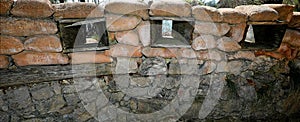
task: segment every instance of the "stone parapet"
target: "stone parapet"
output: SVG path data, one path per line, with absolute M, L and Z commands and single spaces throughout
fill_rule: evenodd
M 173 105 L 165 108 L 175 107 L 173 114 L 179 115 L 191 119 L 206 115 L 202 120 L 216 119 L 230 117 L 242 117 L 242 119 L 260 118 L 265 119 L 274 115 L 284 115 L 286 111 L 293 113 L 288 106 L 294 106 L 282 103 L 289 97 L 300 94 L 291 90 L 292 82 L 289 73 L 288 61 L 298 58 L 300 49 L 299 12 L 292 12 L 293 6 L 268 4 L 239 6 L 235 8 L 217 8 L 205 6 L 192 6 L 186 2 L 178 0 L 155 0 L 152 4 L 137 0 L 113 0 L 102 6 L 91 3 L 74 3 L 52 4 L 47 0 L 0 0 L 0 121 L 39 121 L 43 118 L 47 121 L 125 121 L 140 121 L 129 116 L 118 116 L 117 120 L 109 115 L 116 115 L 108 106 L 116 105 L 118 109 L 140 115 L 147 113 L 159 112 L 162 106 Z M 282 42 L 271 43 L 271 46 L 280 46 L 272 50 L 266 49 L 266 44 L 256 42 L 257 49 L 246 49 L 244 44 L 250 25 L 266 26 L 265 25 L 287 26 Z M 182 114 L 179 105 L 184 105 L 190 96 L 195 103 L 188 106 L 186 117 Z M 180 118 L 165 115 L 166 118 L 147 119 L 151 116 L 142 116 L 149 121 L 166 121 Z M 202 103 L 206 112 L 200 112 Z M 295 104 L 299 104 L 298 99 L 293 99 Z M 266 38 L 273 35 L 262 35 Z M 208 99 L 204 99 L 208 94 Z M 214 101 L 214 97 L 219 97 Z

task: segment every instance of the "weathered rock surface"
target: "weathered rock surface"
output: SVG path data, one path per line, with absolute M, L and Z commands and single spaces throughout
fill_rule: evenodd
M 20 52 L 24 50 L 24 46 L 22 42 L 21 43 L 20 39 L 14 37 L 8 36 L 4 36 L 0 35 L 0 54 L 9 55 L 15 54 Z
M 216 40 L 214 36 L 210 35 L 202 35 L 200 36 L 195 39 L 194 40 L 192 46 L 193 49 L 196 50 L 202 50 L 215 48 L 217 44 L 216 45 Z
M 141 51 L 141 47 L 139 46 L 134 46 L 122 44 L 116 44 L 112 46 L 111 45 L 110 49 L 105 51 L 105 55 L 108 55 L 114 57 L 141 57 L 142 55 Z
M 247 24 L 245 23 L 239 23 L 241 24 L 230 25 L 231 27 L 230 31 L 226 34 L 226 35 L 232 39 L 233 40 L 237 42 L 239 42 L 243 40 L 244 35 L 246 31 L 246 28 Z
M 6 15 L 9 13 L 9 9 L 10 11 L 12 4 L 13 6 L 13 0 L 1 0 L 0 3 L 0 15 Z
M 171 49 L 165 48 L 157 48 L 145 47 L 144 49 L 143 47 L 142 53 L 147 57 L 161 57 L 168 58 L 172 58 L 176 57 L 176 54 L 177 52 Z
M 284 42 L 296 47 L 300 47 L 300 32 L 297 30 L 287 29 L 285 35 L 283 39 L 283 43 Z
M 148 58 L 143 61 L 139 69 L 139 73 L 142 75 L 158 75 L 167 74 L 167 65 L 165 61 L 165 59 L 158 57 L 160 58 L 156 57 L 158 58 Z
M 239 6 L 235 8 L 237 10 L 247 15 L 248 15 L 248 20 L 251 21 L 256 21 L 254 22 L 261 21 L 273 21 L 278 20 L 279 16 L 277 11 L 269 7 L 265 6 L 249 5 L 241 5 L 243 6 Z
M 116 32 L 116 36 L 115 36 L 118 42 L 119 43 L 131 45 L 135 46 L 139 46 L 140 44 L 139 37 L 137 33 L 138 32 L 136 32 L 132 30 L 130 31 Z
M 42 18 L 49 17 L 54 13 L 54 9 L 53 9 L 50 1 L 48 0 L 17 0 L 12 10 L 11 11 L 12 14 L 16 16 L 25 17 Z
M 60 39 L 56 36 L 52 35 L 48 36 L 49 35 L 46 35 L 42 36 L 35 36 L 30 38 L 26 40 L 24 44 L 25 48 L 25 50 L 40 52 L 61 52 L 62 50 L 62 45 Z
M 105 16 L 107 17 L 106 18 L 107 26 L 106 24 L 108 31 L 124 31 L 131 30 L 137 27 L 137 26 L 142 20 L 141 18 L 136 16 L 130 15 L 122 15 L 124 16 L 118 15 L 109 14 Z
M 142 21 L 137 28 L 138 34 L 140 38 L 140 40 L 142 44 L 144 47 L 149 46 L 151 42 L 150 27 L 150 22 L 148 21 Z
M 279 20 L 283 21 L 290 22 L 291 19 L 293 15 L 294 6 L 285 4 L 265 4 L 261 6 L 267 6 L 274 9 L 278 12 L 279 18 Z
M 16 55 L 13 55 L 12 58 L 13 58 L 15 63 L 19 66 L 36 65 L 43 65 L 60 64 L 65 64 L 69 63 L 69 61 L 68 57 L 60 53 L 49 53 L 31 52 L 23 52 Z
M 124 74 L 133 73 L 137 73 L 138 69 L 138 67 L 137 60 L 139 59 L 132 58 L 128 58 L 118 57 L 117 60 L 117 62 L 115 70 L 115 74 Z
M 151 4 L 150 9 L 150 15 L 155 16 L 171 16 L 186 17 L 190 17 L 191 15 L 191 5 L 186 2 L 179 0 L 167 1 L 169 0 L 158 0 L 160 1 L 155 1 Z
M 243 14 L 245 13 L 240 12 L 235 9 L 229 8 L 221 8 L 217 10 L 221 13 L 223 21 L 222 22 L 233 24 L 241 23 L 245 23 L 247 19 L 247 15 Z
M 58 31 L 56 23 L 52 21 L 48 20 L 33 20 L 25 18 L 8 18 L 0 17 L 0 33 L 2 34 L 16 36 L 28 36 L 44 34 L 54 34 Z
M 73 2 L 75 3 L 70 3 L 54 4 L 55 11 L 54 16 L 56 19 L 69 18 L 89 18 L 104 17 L 104 8 L 93 3 Z
M 221 22 L 222 20 L 222 16 L 220 12 L 216 8 L 208 6 L 194 6 L 192 9 L 192 13 L 193 17 L 197 20 L 203 21 L 214 22 Z
M 74 53 L 71 53 L 69 54 L 70 58 L 72 64 L 76 64 L 91 63 L 109 63 L 113 61 L 113 59 L 112 58 L 108 56 L 103 53 L 95 52 L 78 52 Z
M 295 28 L 299 28 L 300 26 L 300 12 L 293 12 L 293 15 L 291 19 L 289 24 L 287 25 L 290 27 Z
M 206 22 L 202 22 L 196 21 L 195 25 L 195 29 L 194 31 L 195 33 L 206 34 L 214 35 L 218 36 L 222 36 L 228 33 L 230 29 L 230 26 L 226 23 L 216 23 Z
M 176 53 L 176 57 L 182 59 L 182 58 L 185 59 L 185 58 L 190 59 L 196 59 L 197 58 L 197 54 L 193 49 L 189 48 L 180 48 L 176 50 L 174 49 L 172 49 L 171 52 Z
M 254 52 L 250 51 L 240 51 L 238 52 L 233 55 L 228 57 L 229 60 L 240 59 L 254 60 L 255 59 L 255 55 Z
M 218 45 L 217 47 L 221 50 L 227 52 L 237 51 L 242 48 L 241 47 L 236 41 L 235 41 L 227 37 L 223 37 L 221 38 L 217 41 Z
M 111 1 L 105 5 L 105 11 L 109 12 L 109 13 L 125 15 L 127 14 L 140 16 L 141 17 L 144 19 L 148 19 L 149 18 L 148 11 L 148 5 L 145 3 L 140 1 L 134 0 L 113 0 L 115 1 Z
M 9 61 L 8 57 L 4 55 L 0 55 L 0 69 L 5 68 L 7 68 L 9 65 Z

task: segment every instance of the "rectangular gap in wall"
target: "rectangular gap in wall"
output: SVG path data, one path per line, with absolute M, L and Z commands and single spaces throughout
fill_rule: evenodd
M 247 28 L 247 32 L 244 35 L 244 39 L 240 43 L 243 49 L 250 50 L 254 49 L 273 50 L 277 49 L 280 45 L 285 34 L 285 33 L 287 26 L 286 24 L 281 24 L 265 23 L 261 22 L 263 23 L 258 23 L 248 24 L 246 30 Z
M 109 49 L 108 36 L 106 29 L 106 23 L 104 18 L 100 18 L 96 19 L 69 19 L 61 20 L 59 21 L 60 35 L 62 41 L 64 52 L 70 52 L 87 51 L 100 50 L 104 50 Z
M 192 35 L 194 28 L 194 20 L 192 19 L 184 19 L 168 17 L 152 17 L 150 18 L 151 26 L 151 46 L 154 47 L 191 47 L 192 39 Z

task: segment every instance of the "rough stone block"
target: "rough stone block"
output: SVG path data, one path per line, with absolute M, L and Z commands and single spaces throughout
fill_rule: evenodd
M 75 3 L 68 3 L 56 4 L 54 5 L 55 11 L 54 16 L 56 19 L 69 18 L 90 18 L 103 17 L 104 15 L 104 8 L 93 3 L 73 2 Z
M 247 19 L 247 15 L 243 14 L 245 13 L 240 12 L 235 9 L 229 8 L 221 8 L 217 10 L 221 13 L 223 20 L 222 22 L 234 24 L 239 23 L 245 23 Z
M 235 41 L 234 41 L 231 39 L 227 37 L 223 37 L 221 38 L 217 41 L 218 45 L 217 47 L 221 50 L 227 52 L 237 51 L 241 49 L 241 46 Z
M 0 69 L 7 68 L 8 68 L 9 64 L 9 60 L 7 56 L 1 55 L 0 56 Z
M 164 59 L 160 57 L 155 57 L 157 58 L 148 58 L 144 60 L 139 68 L 139 73 L 142 75 L 158 75 L 167 74 L 167 65 L 165 59 Z
M 68 57 L 60 53 L 49 53 L 31 52 L 23 52 L 16 55 L 13 55 L 12 58 L 13 58 L 15 63 L 19 66 L 36 65 L 43 65 L 60 64 L 65 64 L 69 63 L 69 61 Z
M 56 23 L 52 21 L 48 20 L 33 20 L 25 18 L 8 18 L 0 17 L 0 33 L 2 34 L 16 36 L 28 36 L 44 34 L 54 34 L 58 31 Z
M 218 36 L 222 36 L 228 33 L 230 29 L 230 26 L 226 23 L 220 23 L 204 22 L 196 21 L 195 25 L 195 29 L 194 32 L 197 33 L 202 34 L 206 34 Z
M 12 14 L 16 16 L 25 17 L 41 18 L 50 17 L 54 12 L 54 10 L 52 6 L 50 1 L 48 0 L 17 0 L 12 10 L 11 11 Z
M 13 6 L 13 0 L 1 0 L 0 3 L 0 15 L 5 15 L 9 14 L 9 9 L 10 11 L 12 4 Z
M 247 15 L 248 15 L 248 20 L 251 21 L 257 22 L 262 21 L 273 21 L 278 20 L 279 16 L 277 11 L 271 8 L 266 6 L 250 5 L 244 5 L 240 6 L 237 6 L 235 9 Z
M 16 110 L 20 109 L 19 110 L 23 108 L 27 108 L 33 111 L 34 109 L 33 103 L 32 103 L 29 91 L 27 86 L 24 86 L 20 87 L 16 89 L 10 89 L 6 91 L 6 93 L 8 97 L 9 107 L 15 110 Z
M 151 4 L 150 9 L 150 15 L 155 16 L 171 16 L 186 17 L 190 17 L 191 15 L 191 5 L 186 2 L 179 0 L 171 0 L 173 1 L 165 0 L 158 0 L 160 1 L 155 1 Z
M 217 61 L 224 60 L 226 59 L 226 55 L 222 52 L 213 50 L 209 50 L 207 51 L 198 51 L 196 52 L 197 56 L 198 59 L 201 60 L 212 60 Z
M 214 22 L 221 22 L 222 20 L 222 16 L 220 12 L 216 8 L 208 6 L 194 6 L 192 9 L 192 13 L 193 17 L 197 20 L 203 21 Z
M 210 35 L 202 35 L 200 36 L 195 39 L 194 40 L 192 44 L 192 48 L 195 50 L 202 50 L 215 48 L 217 44 L 216 45 L 216 40 L 214 36 Z
M 45 35 L 43 36 L 35 36 L 30 38 L 26 40 L 24 44 L 25 48 L 25 50 L 35 51 L 40 52 L 61 52 L 62 50 L 62 45 L 60 40 L 57 36 L 51 35 Z
M 24 50 L 24 47 L 22 42 L 17 38 L 9 36 L 4 36 L 0 35 L 0 54 L 9 55 L 15 54 L 20 52 Z
M 267 6 L 274 9 L 278 12 L 279 18 L 279 20 L 283 21 L 290 22 L 291 19 L 293 15 L 294 6 L 285 4 L 265 4 L 261 6 Z
M 148 9 L 148 5 L 145 3 L 140 1 L 132 0 L 115 0 L 110 2 L 105 5 L 105 11 L 109 12 L 110 13 L 126 15 L 126 14 L 135 15 L 142 17 L 143 19 L 147 19 L 149 18 Z
M 241 23 L 239 24 L 231 25 L 231 30 L 226 35 L 232 39 L 233 40 L 237 42 L 239 42 L 243 40 L 245 32 L 246 32 L 246 28 L 247 24 L 245 23 Z
M 106 50 L 105 53 L 105 55 L 108 55 L 114 57 L 140 57 L 142 56 L 141 47 L 139 46 L 134 46 L 122 44 L 117 44 L 112 46 L 111 45 L 110 50 Z
M 115 69 L 115 73 L 118 74 L 124 74 L 133 73 L 137 73 L 138 69 L 137 59 L 132 58 L 128 58 L 118 57 L 117 60 L 116 68 Z
M 290 27 L 295 28 L 299 28 L 300 26 L 300 12 L 293 12 L 293 15 L 288 25 Z
M 288 29 L 287 28 L 285 35 L 283 39 L 283 43 L 284 42 L 296 47 L 300 47 L 300 32 L 296 30 Z
M 198 65 L 194 64 L 182 64 L 173 63 L 169 64 L 168 74 L 177 75 L 182 75 L 180 74 L 189 75 L 198 75 L 199 70 L 198 67 L 199 69 Z
M 200 68 L 198 72 L 200 72 L 198 73 L 204 75 L 209 74 L 215 71 L 217 66 L 214 62 L 210 61 L 206 61 L 202 67 Z
M 45 100 L 51 98 L 54 94 L 51 88 L 50 86 L 49 88 L 48 84 L 46 87 L 42 87 L 42 88 L 32 91 L 31 92 L 32 98 L 36 100 Z
M 183 59 L 181 58 L 186 58 L 190 59 L 193 58 L 191 59 L 197 58 L 197 54 L 196 53 L 193 49 L 189 48 L 181 48 L 177 49 L 172 49 L 171 51 L 176 53 L 176 58 Z
M 229 60 L 240 59 L 254 60 L 255 59 L 255 55 L 254 52 L 248 51 L 240 51 L 238 52 L 233 55 L 228 57 Z
M 118 43 L 126 44 L 136 46 L 140 46 L 139 36 L 138 36 L 137 32 L 136 32 L 132 30 L 130 31 L 128 31 L 116 32 L 115 38 L 117 39 Z
M 107 26 L 106 24 L 108 31 L 124 31 L 131 30 L 137 27 L 137 26 L 142 20 L 141 18 L 136 16 L 130 15 L 123 15 L 125 16 L 118 15 L 109 14 L 105 16 L 107 17 L 106 18 Z
M 109 63 L 113 61 L 114 60 L 110 57 L 103 54 L 105 53 L 93 52 L 77 52 L 75 53 L 70 53 L 69 55 L 71 59 L 70 59 L 72 64 L 76 64 L 91 63 Z
M 177 52 L 173 50 L 166 48 L 157 48 L 145 47 L 144 49 L 143 47 L 142 53 L 147 57 L 156 57 L 171 58 L 175 58 L 176 56 L 176 54 Z
M 138 34 L 141 42 L 144 47 L 149 46 L 151 41 L 150 28 L 150 22 L 148 21 L 142 21 L 137 28 Z

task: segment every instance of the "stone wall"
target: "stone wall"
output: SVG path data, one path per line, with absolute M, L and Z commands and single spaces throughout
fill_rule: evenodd
M 300 120 L 296 116 L 300 109 L 299 100 L 299 86 L 291 75 L 288 63 L 299 58 L 298 51 L 300 47 L 300 12 L 292 12 L 293 6 L 281 5 L 239 6 L 235 8 L 224 8 L 218 9 L 206 6 L 196 6 L 192 7 L 187 3 L 180 1 L 154 1 L 151 5 L 136 1 L 114 1 L 107 4 L 104 8 L 90 3 L 68 3 L 51 5 L 48 0 L 1 0 L 0 37 L 0 121 L 126 121 L 147 120 L 151 121 L 190 120 L 230 120 L 234 119 L 243 120 L 256 119 L 263 120 L 274 119 L 287 120 L 291 118 Z M 106 17 L 107 30 L 109 35 L 110 45 L 108 50 L 64 53 L 60 35 L 59 20 L 69 19 L 101 18 Z M 192 18 L 195 22 L 192 42 L 190 48 L 176 47 L 151 47 L 150 17 L 163 17 Z M 260 23 L 273 24 L 280 21 L 289 25 L 280 47 L 276 51 L 256 50 L 244 50 L 240 44 L 244 39 L 247 23 Z M 160 112 L 171 103 L 168 112 Z M 125 111 L 121 113 L 118 109 Z M 155 112 L 161 114 L 150 114 Z

